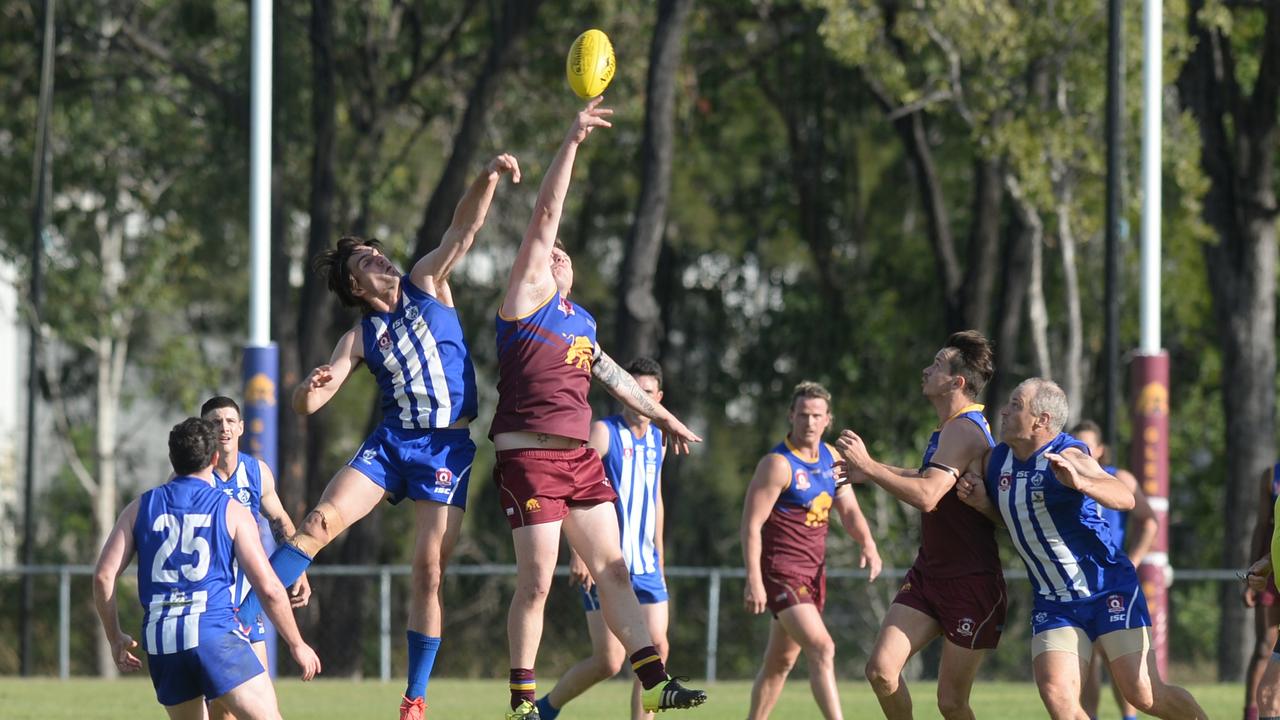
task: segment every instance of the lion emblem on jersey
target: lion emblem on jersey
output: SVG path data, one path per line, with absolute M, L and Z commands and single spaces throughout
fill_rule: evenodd
M 576 365 L 578 369 L 590 372 L 593 360 L 593 345 L 588 338 L 581 336 L 574 336 L 566 355 L 565 364 L 572 365 Z
M 827 492 L 823 491 L 810 502 L 806 515 L 805 524 L 808 527 L 815 527 L 827 524 L 831 506 L 833 501 L 831 496 Z

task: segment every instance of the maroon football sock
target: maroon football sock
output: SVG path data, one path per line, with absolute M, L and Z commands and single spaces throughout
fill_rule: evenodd
M 650 689 L 668 679 L 664 664 L 656 650 L 653 646 L 646 646 L 630 656 L 632 668 L 646 690 Z
M 534 703 L 536 699 L 536 687 L 534 670 L 530 668 L 511 668 L 509 677 L 510 701 L 511 710 L 515 710 L 524 700 Z

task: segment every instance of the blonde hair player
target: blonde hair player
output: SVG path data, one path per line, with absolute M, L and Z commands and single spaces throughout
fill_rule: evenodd
M 830 509 L 835 508 L 847 533 L 861 545 L 860 567 L 869 567 L 870 581 L 878 576 L 882 567 L 876 544 L 849 482 L 839 475 L 835 450 L 822 439 L 831 422 L 830 393 L 818 383 L 802 382 L 795 388 L 788 414 L 790 429 L 786 437 L 760 460 L 746 494 L 741 527 L 742 547 L 747 576 L 744 601 L 748 613 L 759 614 L 767 608 L 773 615 L 764 661 L 753 685 L 749 720 L 767 718 L 776 703 L 790 671 L 801 652 L 806 655 L 814 698 L 826 720 L 842 719 L 834 666 L 835 646 L 822 618 L 825 596 L 825 559 Z

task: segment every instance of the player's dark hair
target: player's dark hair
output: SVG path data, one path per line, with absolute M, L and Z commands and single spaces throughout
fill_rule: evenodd
M 224 396 L 214 396 L 205 402 L 200 409 L 200 417 L 207 419 L 216 411 L 221 409 L 228 408 L 234 409 L 238 417 L 243 417 L 240 407 L 232 398 Z
M 1110 463 L 1110 450 L 1103 442 L 1104 436 L 1100 425 L 1096 422 L 1090 419 L 1082 419 L 1070 430 L 1069 434 L 1079 439 L 1079 433 L 1091 432 L 1095 435 L 1101 448 L 1099 455 L 1095 459 L 1102 463 Z
M 192 417 L 185 420 L 173 427 L 169 436 L 169 457 L 174 473 L 180 476 L 192 474 L 211 466 L 218 448 L 218 434 L 214 424 L 204 419 Z
M 805 399 L 823 399 L 826 403 L 830 412 L 832 401 L 832 395 L 824 386 L 819 383 L 812 381 L 802 381 L 794 387 L 790 408 L 794 409 L 798 400 Z
M 965 378 L 965 394 L 972 399 L 977 399 L 994 374 L 993 347 L 990 341 L 981 333 L 975 330 L 968 330 L 953 333 L 948 339 L 944 347 L 957 350 L 950 359 L 950 373 Z
M 1084 419 L 1079 422 L 1071 429 L 1070 434 L 1075 435 L 1082 432 L 1093 432 L 1100 440 L 1103 436 L 1100 424 L 1090 419 Z
M 663 387 L 663 375 L 661 366 L 655 359 L 645 356 L 641 356 L 634 359 L 626 366 L 625 370 L 634 377 L 647 376 L 652 377 L 657 381 L 659 392 Z
M 367 239 L 356 236 L 342 236 L 334 248 L 327 249 L 316 255 L 312 262 L 313 271 L 326 278 L 328 289 L 336 295 L 344 306 L 367 309 L 368 305 L 353 294 L 351 278 L 348 262 L 352 255 L 364 248 L 371 248 L 381 252 L 382 245 L 380 241 L 374 238 Z

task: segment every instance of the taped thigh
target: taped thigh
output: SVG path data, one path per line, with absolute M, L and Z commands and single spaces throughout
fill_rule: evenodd
M 1086 633 L 1083 629 L 1073 626 L 1062 626 L 1040 632 L 1032 637 L 1032 657 L 1034 658 L 1045 652 L 1054 651 L 1067 652 L 1087 661 L 1091 654 L 1091 644 Z

